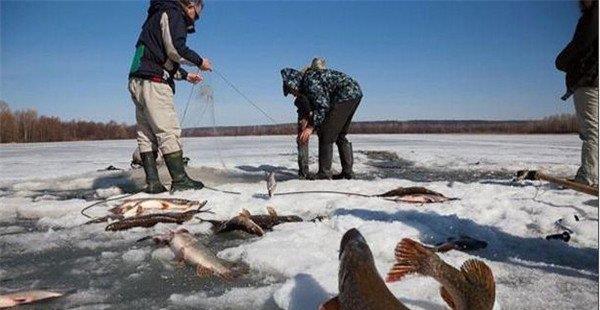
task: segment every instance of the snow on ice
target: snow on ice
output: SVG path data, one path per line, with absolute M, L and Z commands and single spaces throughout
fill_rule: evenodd
M 80 214 L 81 209 L 95 201 L 140 188 L 143 183 L 143 170 L 129 171 L 129 161 L 136 141 L 107 141 L 2 145 L 0 150 L 0 286 L 4 291 L 35 288 L 71 289 L 73 293 L 47 304 L 55 308 L 101 309 L 109 308 L 146 309 L 176 309 L 193 307 L 209 309 L 313 309 L 337 292 L 338 249 L 341 235 L 354 226 L 364 235 L 375 257 L 378 270 L 383 277 L 394 262 L 393 251 L 398 241 L 406 237 L 431 245 L 462 235 L 486 241 L 489 247 L 470 253 L 451 251 L 440 256 L 456 267 L 471 257 L 483 260 L 492 268 L 497 282 L 496 309 L 590 309 L 598 306 L 598 198 L 538 182 L 510 183 L 511 174 L 520 169 L 542 169 L 556 175 L 573 175 L 579 162 L 580 141 L 573 135 L 513 136 L 493 135 L 358 135 L 351 137 L 356 151 L 356 171 L 359 179 L 350 181 L 297 181 L 294 137 L 236 137 L 218 138 L 219 152 L 215 138 L 184 139 L 185 155 L 191 158 L 189 172 L 212 186 L 243 193 L 235 196 L 208 190 L 179 192 L 176 197 L 209 201 L 208 206 L 215 214 L 201 214 L 202 219 L 228 219 L 244 208 L 255 214 L 266 214 L 266 206 L 272 206 L 282 215 L 293 214 L 304 218 L 306 222 L 281 224 L 260 238 L 239 233 L 211 236 L 210 224 L 195 219 L 183 225 L 222 258 L 245 267 L 248 271 L 235 281 L 225 282 L 215 278 L 199 279 L 192 267 L 178 266 L 170 249 L 158 247 L 151 242 L 135 242 L 140 238 L 164 232 L 177 226 L 160 224 L 150 229 L 140 228 L 119 232 L 105 232 L 103 224 L 83 225 L 88 219 Z M 263 173 L 274 171 L 278 177 L 278 193 L 302 190 L 334 190 L 375 195 L 400 186 L 424 186 L 458 200 L 440 204 L 414 205 L 371 198 L 325 194 L 267 196 Z M 443 309 L 445 305 L 438 293 L 438 285 L 431 279 L 412 276 L 388 286 L 410 309 Z M 562 231 L 554 224 L 559 219 L 573 231 L 571 241 L 545 240 L 544 236 Z M 104 215 L 108 207 L 101 205 L 89 211 L 94 216 Z M 311 144 L 312 170 L 316 169 L 316 144 Z M 110 165 L 120 167 L 126 171 L 98 171 Z M 168 174 L 161 170 L 161 177 L 167 182 Z M 318 216 L 326 217 L 321 221 L 309 221 Z

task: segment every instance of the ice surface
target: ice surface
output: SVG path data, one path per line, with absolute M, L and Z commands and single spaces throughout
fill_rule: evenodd
M 281 224 L 261 238 L 240 233 L 212 236 L 210 224 L 195 219 L 183 225 L 222 258 L 247 271 L 230 283 L 214 278 L 198 278 L 191 267 L 178 265 L 170 248 L 156 246 L 152 241 L 136 242 L 140 238 L 166 232 L 178 225 L 166 224 L 120 232 L 106 232 L 103 224 L 83 225 L 88 219 L 80 214 L 81 209 L 95 201 L 139 189 L 143 184 L 143 171 L 127 167 L 136 141 L 115 141 L 0 145 L 0 293 L 17 289 L 44 288 L 73 289 L 68 296 L 46 304 L 52 308 L 95 309 L 177 309 L 186 308 L 215 309 L 312 309 L 337 293 L 338 246 L 345 230 L 355 227 L 359 229 L 371 247 L 379 273 L 383 276 L 394 262 L 393 251 L 398 240 L 408 237 L 432 245 L 464 234 L 488 242 L 488 248 L 470 253 L 451 251 L 440 256 L 456 268 L 469 258 L 482 259 L 492 268 L 497 282 L 496 309 L 590 309 L 598 306 L 598 198 L 538 182 L 510 183 L 511 174 L 520 169 L 543 169 L 554 174 L 569 176 L 575 173 L 579 160 L 580 143 L 576 135 L 511 136 L 499 135 L 358 135 L 349 137 L 355 148 L 357 181 L 297 181 L 294 137 L 239 137 L 217 138 L 225 168 L 218 155 L 215 138 L 184 139 L 185 155 L 191 158 L 189 172 L 212 186 L 243 193 L 231 195 L 209 190 L 179 192 L 175 197 L 209 201 L 206 207 L 215 213 L 198 215 L 205 219 L 228 219 L 244 208 L 255 214 L 266 214 L 266 206 L 272 206 L 282 215 L 293 214 L 304 218 L 306 222 Z M 424 186 L 460 200 L 440 204 L 414 205 L 362 197 L 326 194 L 267 196 L 264 173 L 276 172 L 279 193 L 307 190 L 329 190 L 376 194 L 401 186 Z M 438 284 L 430 279 L 413 276 L 389 285 L 392 292 L 411 309 L 443 309 L 445 305 L 438 293 Z M 544 236 L 564 230 L 555 224 L 558 220 L 573 231 L 571 242 L 547 241 Z M 88 210 L 90 216 L 102 216 L 119 201 L 112 201 Z M 316 169 L 316 145 L 311 144 L 312 169 Z M 121 167 L 125 171 L 99 171 L 110 165 Z M 169 182 L 168 173 L 161 167 L 161 180 Z M 320 215 L 324 220 L 309 221 Z M 133 198 L 149 196 L 137 193 Z M 336 157 L 334 167 L 340 166 Z

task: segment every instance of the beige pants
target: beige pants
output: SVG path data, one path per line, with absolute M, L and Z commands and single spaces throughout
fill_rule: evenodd
M 581 165 L 578 171 L 575 180 L 589 184 L 598 184 L 598 110 L 599 106 L 598 87 L 580 87 L 574 91 L 574 101 L 576 113 L 580 129 L 580 137 L 583 142 L 582 146 L 581 161 Z
M 169 85 L 165 84 L 137 78 L 131 78 L 129 82 L 129 90 L 136 107 L 137 133 L 137 140 L 139 148 L 142 153 L 155 151 L 159 149 L 164 154 L 169 154 L 181 150 L 181 131 L 177 115 L 174 107 L 173 98 L 173 92 Z

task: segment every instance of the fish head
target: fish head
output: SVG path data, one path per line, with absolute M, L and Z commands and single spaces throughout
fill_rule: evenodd
M 340 244 L 340 251 L 339 258 L 342 263 L 354 265 L 356 264 L 359 265 L 368 262 L 373 263 L 373 255 L 370 248 L 362 234 L 356 228 L 352 228 L 345 233 Z
M 377 270 L 372 253 L 366 241 L 357 229 L 351 229 L 344 234 L 340 246 L 340 261 L 338 277 L 338 281 L 339 297 L 342 305 L 349 309 L 403 309 L 396 306 L 399 302 L 389 290 Z

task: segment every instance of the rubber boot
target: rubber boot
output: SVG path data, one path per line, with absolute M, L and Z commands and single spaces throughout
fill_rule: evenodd
M 333 180 L 346 179 L 350 180 L 354 178 L 353 167 L 353 151 L 351 143 L 344 139 L 345 140 L 337 144 L 338 149 L 342 168 L 342 172 L 333 176 Z
M 198 190 L 204 188 L 204 184 L 202 182 L 191 179 L 187 174 L 185 170 L 185 164 L 182 155 L 182 151 L 172 153 L 168 154 L 163 154 L 163 157 L 172 179 L 171 188 L 170 192 L 193 189 Z
M 155 194 L 165 192 L 168 190 L 161 184 L 159 177 L 156 161 L 157 156 L 157 152 L 146 152 L 140 154 L 142 165 L 144 169 L 146 176 L 146 182 L 147 186 L 141 191 L 151 194 Z
M 309 167 L 309 157 L 308 144 L 304 145 L 298 144 L 298 153 L 299 179 L 304 180 L 310 180 L 314 179 L 314 176 L 310 174 Z
M 332 179 L 332 174 L 331 170 L 333 153 L 333 143 L 319 143 L 319 170 L 315 178 L 318 179 Z

